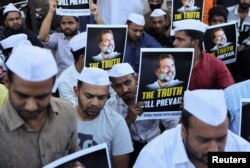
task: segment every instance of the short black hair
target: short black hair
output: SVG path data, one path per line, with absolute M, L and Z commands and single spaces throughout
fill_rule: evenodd
M 202 46 L 202 42 L 203 44 L 205 34 L 203 32 L 195 30 L 181 30 L 184 31 L 187 36 L 188 36 L 193 40 L 194 40 L 198 39 L 199 41 L 199 45 L 200 49 L 204 48 Z
M 212 18 L 215 16 L 222 16 L 224 19 L 226 24 L 227 20 L 228 12 L 227 8 L 221 5 L 218 5 L 213 7 L 209 10 L 208 15 L 208 22 L 210 23 Z
M 186 128 L 187 132 L 190 125 L 189 121 L 190 119 L 193 115 L 189 112 L 187 110 L 183 109 L 181 114 L 180 123 L 184 124 L 182 125 Z M 231 119 L 231 115 L 229 111 L 227 112 L 227 116 L 229 120 L 229 123 Z
M 82 48 L 76 51 L 72 51 L 72 48 L 71 50 L 71 54 L 72 52 L 75 62 L 77 62 L 79 60 L 80 56 L 85 54 L 85 48 L 86 47 Z
M 72 16 L 78 24 L 79 20 L 78 17 L 74 16 Z M 62 17 L 63 17 L 65 16 L 61 16 L 60 15 L 59 20 L 61 24 Z
M 21 18 L 21 13 L 18 11 L 10 11 L 6 13 L 3 15 L 3 21 L 5 21 L 7 17 L 7 15 L 11 12 L 15 12 L 19 13 L 19 14 Z

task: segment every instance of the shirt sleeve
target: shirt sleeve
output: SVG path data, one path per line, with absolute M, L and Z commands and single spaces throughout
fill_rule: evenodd
M 77 105 L 76 98 L 74 95 L 74 93 L 73 88 L 69 87 L 71 86 L 65 82 L 60 82 L 58 89 L 59 93 L 59 97 L 62 98 L 63 98 L 69 101 L 74 105 Z
M 111 151 L 113 152 L 112 155 L 114 156 L 127 154 L 132 152 L 133 151 L 133 147 L 131 138 L 128 127 L 124 119 L 121 116 L 121 120 L 118 123 L 114 131 L 112 146 L 113 150 Z
M 229 86 L 235 83 L 234 79 L 233 79 L 232 75 L 224 63 L 220 60 L 219 60 L 216 67 L 217 67 L 217 79 L 215 81 L 218 83 L 214 86 L 216 86 L 221 89 L 224 89 Z

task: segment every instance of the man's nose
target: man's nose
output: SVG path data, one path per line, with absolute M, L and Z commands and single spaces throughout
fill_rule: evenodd
M 91 104 L 94 106 L 98 106 L 99 103 L 98 98 L 97 99 L 96 97 L 92 99 Z
M 122 86 L 122 92 L 125 93 L 128 91 L 128 87 L 126 86 Z
M 208 152 L 218 152 L 219 151 L 219 147 L 217 142 L 214 141 L 210 143 L 208 148 Z
M 31 111 L 36 111 L 38 107 L 36 101 L 32 98 L 30 98 L 26 100 L 25 105 L 25 109 L 26 111 L 30 111 L 33 112 Z

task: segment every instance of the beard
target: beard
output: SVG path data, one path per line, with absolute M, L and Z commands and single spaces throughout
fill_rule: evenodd
M 63 30 L 64 35 L 68 37 L 72 37 L 78 33 L 78 30 L 77 29 L 73 30 L 67 28 Z
M 43 111 L 44 110 L 38 110 L 30 112 L 31 111 L 25 111 L 19 110 L 21 111 L 17 111 L 17 112 L 21 118 L 25 119 L 26 120 L 30 119 L 34 119 L 38 117 Z
M 200 162 L 204 164 L 205 165 L 209 164 L 208 163 L 208 154 L 206 153 L 201 154 L 200 152 L 195 149 L 196 148 L 189 144 L 189 143 L 188 139 L 186 139 L 185 146 L 187 154 L 190 160 L 195 160 Z
M 244 10 L 247 10 L 250 6 L 250 4 L 246 3 L 239 3 L 240 8 Z
M 11 27 L 8 27 L 8 28 L 14 36 L 16 34 L 24 33 L 24 29 L 22 25 L 17 24 Z
M 95 107 L 84 107 L 84 106 L 79 97 L 78 95 L 78 99 L 79 107 L 81 110 L 81 112 L 85 114 L 86 116 L 91 117 L 97 117 L 100 113 L 102 109 L 103 108 Z

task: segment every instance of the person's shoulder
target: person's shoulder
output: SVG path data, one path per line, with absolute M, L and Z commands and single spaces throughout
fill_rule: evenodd
M 110 108 L 106 106 L 104 106 L 103 111 L 106 117 L 110 119 L 111 120 L 115 121 L 119 121 L 123 119 L 123 117 L 112 108 Z
M 178 138 L 180 138 L 180 135 L 177 134 L 180 134 L 180 125 L 176 126 L 178 127 L 172 128 L 170 129 L 165 131 L 160 135 L 158 136 L 148 143 L 144 150 L 149 151 L 153 153 L 157 153 L 157 155 L 161 155 L 165 153 L 165 151 L 170 151 L 177 147 L 176 145 L 178 141 Z
M 52 107 L 53 111 L 57 112 L 58 113 L 64 115 L 70 115 L 75 114 L 75 112 L 74 107 L 72 103 L 64 99 L 53 97 L 52 97 L 50 101 L 50 103 Z
M 250 151 L 250 143 L 241 137 L 235 134 L 229 130 L 228 131 L 227 141 L 226 143 L 225 150 L 228 151 Z
M 75 70 L 76 72 L 75 65 L 73 64 L 67 68 L 60 74 L 59 78 L 62 79 L 63 79 L 72 75 L 72 74 Z

